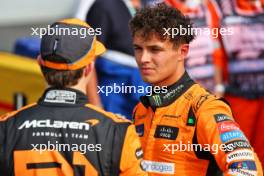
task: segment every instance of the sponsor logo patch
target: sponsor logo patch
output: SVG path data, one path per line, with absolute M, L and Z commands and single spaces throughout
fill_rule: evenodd
M 222 133 L 235 130 L 239 130 L 239 127 L 235 122 L 231 121 L 225 121 L 217 124 L 220 134 L 221 133 Z
M 60 129 L 58 128 L 71 129 L 88 130 L 90 129 L 90 124 L 82 122 L 66 121 L 61 121 L 55 120 L 57 121 L 47 119 L 45 120 L 31 120 L 24 121 L 24 123 L 19 126 L 18 129 L 21 130 L 25 128 L 27 129 L 30 128 L 55 128 Z
M 143 158 L 143 152 L 142 148 L 138 148 L 135 153 L 137 159 L 139 159 Z
M 239 130 L 235 130 L 233 131 L 227 132 L 220 134 L 220 137 L 223 143 L 225 143 L 235 139 L 239 139 L 246 140 L 246 138 L 243 133 Z
M 256 171 L 257 167 L 256 169 L 256 165 L 254 161 L 240 161 L 242 162 L 237 162 L 233 163 L 230 165 L 229 166 L 230 169 L 240 169 L 247 170 Z
M 144 124 L 139 124 L 141 125 L 136 125 L 136 131 L 137 133 L 141 138 L 144 134 Z
M 65 90 L 51 90 L 47 92 L 45 97 L 44 102 L 56 103 L 60 103 L 75 104 L 76 100 L 76 92 L 69 91 Z
M 237 150 L 233 152 L 228 154 L 227 157 L 227 162 L 229 163 L 234 161 L 243 160 L 254 160 L 254 153 L 250 150 L 245 149 L 243 150 Z
M 237 169 L 229 169 L 229 172 L 227 173 L 237 176 L 257 176 L 257 171 L 252 171 Z
M 251 147 L 249 143 L 247 142 L 249 141 L 243 140 L 235 140 L 237 141 L 233 141 L 225 144 L 226 148 L 225 153 L 229 153 L 237 149 L 251 149 Z
M 217 123 L 225 121 L 232 121 L 234 120 L 230 117 L 224 114 L 215 114 L 214 116 L 215 120 Z
M 175 168 L 174 163 L 161 162 L 157 162 L 153 161 L 144 160 L 141 162 L 141 166 L 144 171 L 152 173 L 167 174 L 174 174 L 175 172 Z
M 174 140 L 177 138 L 179 130 L 179 128 L 175 127 L 168 126 L 158 125 L 155 132 L 154 137 L 157 138 L 161 138 L 165 139 Z

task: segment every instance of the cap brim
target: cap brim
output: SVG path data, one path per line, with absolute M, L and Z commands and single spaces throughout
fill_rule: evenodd
M 100 42 L 96 40 L 96 44 L 95 48 L 96 46 L 95 51 L 95 55 L 98 56 L 104 53 L 106 50 L 105 46 Z

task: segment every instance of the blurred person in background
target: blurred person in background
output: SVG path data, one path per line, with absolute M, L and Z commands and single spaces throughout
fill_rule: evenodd
M 142 170 L 140 166 L 141 159 L 143 154 L 141 148 L 140 142 L 133 125 L 128 120 L 102 110 L 88 103 L 86 92 L 86 87 L 89 82 L 94 65 L 94 59 L 105 51 L 104 45 L 96 40 L 96 36 L 91 34 L 82 39 L 80 35 L 74 35 L 46 34 L 41 41 L 41 55 L 37 58 L 43 74 L 49 86 L 37 102 L 22 108 L 17 111 L 11 112 L 0 117 L 0 175 L 11 176 L 38 176 L 42 175 L 57 176 L 93 176 L 104 175 L 139 176 L 147 175 Z M 80 30 L 84 29 L 88 31 L 91 27 L 83 21 L 76 19 L 66 19 L 55 23 L 50 27 L 73 30 L 76 29 Z
M 217 95 L 221 95 L 225 89 L 220 85 L 216 85 L 215 78 L 215 74 L 217 67 L 215 67 L 215 62 L 216 62 L 215 58 L 221 51 L 218 38 L 218 32 L 212 29 L 213 25 L 213 17 L 211 13 L 212 11 L 212 5 L 210 1 L 206 0 L 165 0 L 166 3 L 179 10 L 191 19 L 194 28 L 201 29 L 202 33 L 197 33 L 196 38 L 190 45 L 190 50 L 186 62 L 186 68 L 188 72 L 192 78 L 211 92 Z
M 101 87 L 105 86 L 106 87 L 111 85 L 112 89 L 114 85 L 121 86 L 135 86 L 137 90 L 137 86 L 147 86 L 141 79 L 134 57 L 134 53 L 132 45 L 132 40 L 128 26 L 129 21 L 136 12 L 136 8 L 140 8 L 141 4 L 140 0 L 96 0 L 88 12 L 86 20 L 92 27 L 101 29 L 101 35 L 98 36 L 98 40 L 105 44 L 107 49 L 106 53 L 99 58 L 96 62 L 96 68 L 98 80 L 98 85 Z M 141 94 L 137 92 L 121 92 L 117 93 L 111 92 L 107 94 L 104 92 L 100 92 L 100 95 L 103 106 L 106 110 L 124 115 L 130 118 L 134 107 L 138 101 Z
M 90 103 L 97 106 L 98 107 L 103 108 L 103 106 L 99 95 L 98 92 L 99 91 L 97 85 L 98 87 L 98 82 L 96 73 L 96 69 L 94 69 L 92 73 L 91 80 L 90 79 L 90 84 L 87 85 L 87 94 L 89 102 Z M 81 20 L 85 21 L 87 13 L 95 1 L 96 0 L 81 0 L 79 4 L 75 14 L 75 18 L 81 19 Z
M 234 117 L 250 141 L 264 166 L 264 151 L 263 147 L 264 141 L 263 131 L 264 127 L 264 34 L 264 0 L 231 0 L 227 1 L 223 0 L 216 0 L 212 1 L 216 9 L 217 19 L 215 19 L 216 25 L 222 28 L 231 28 L 233 31 L 233 35 L 222 35 L 223 53 L 225 54 L 218 58 L 221 67 L 220 68 L 221 71 L 217 73 L 219 84 L 226 85 L 225 93 L 225 97 L 232 106 Z

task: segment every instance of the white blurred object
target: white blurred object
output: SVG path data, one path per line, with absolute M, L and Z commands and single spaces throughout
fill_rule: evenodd
M 76 12 L 75 17 L 80 19 L 84 21 L 86 20 L 86 16 L 88 11 L 92 5 L 95 1 L 96 0 L 80 0 L 80 2 Z
M 32 33 L 32 28 L 41 27 L 47 27 L 47 25 L 52 23 L 60 19 L 72 17 L 75 15 L 78 5 L 81 0 L 0 0 L 0 51 L 13 51 L 14 44 L 17 38 L 26 37 L 30 37 Z M 89 2 L 94 0 L 85 0 Z
M 202 0 L 186 0 L 185 2 L 186 6 L 190 7 L 188 8 L 193 8 L 199 6 L 202 2 Z
M 27 24 L 36 24 L 49 23 L 65 17 L 72 17 L 76 11 L 76 9 L 79 3 L 79 0 L 43 0 L 45 1 L 37 0 L 1 0 L 0 11 L 0 26 L 15 26 Z M 92 1 L 88 0 L 86 1 Z

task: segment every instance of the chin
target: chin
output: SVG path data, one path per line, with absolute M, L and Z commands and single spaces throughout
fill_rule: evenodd
M 156 80 L 158 79 L 147 77 L 142 77 L 143 81 L 147 83 L 152 84 L 152 85 L 160 81 Z

